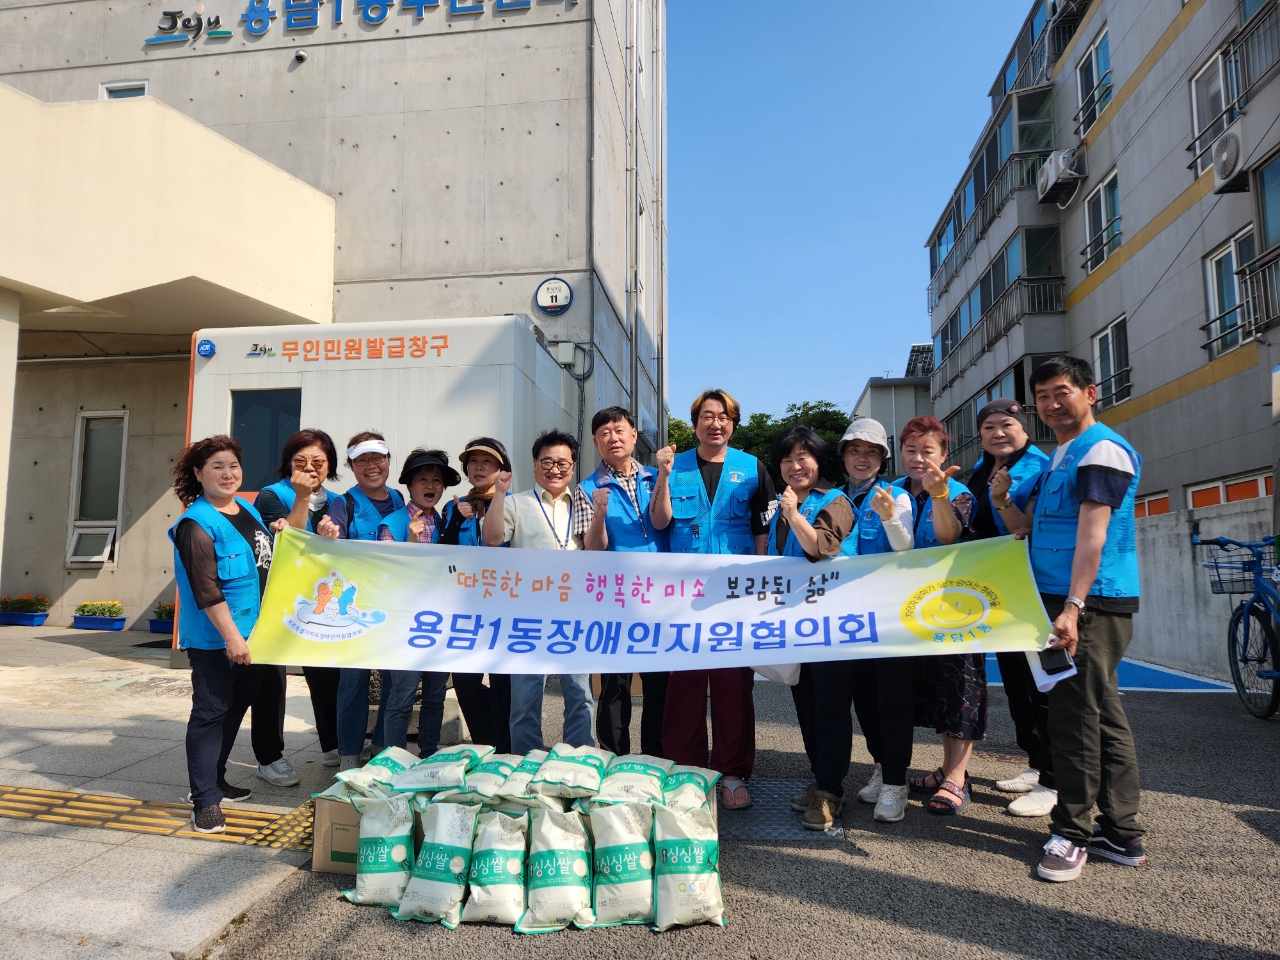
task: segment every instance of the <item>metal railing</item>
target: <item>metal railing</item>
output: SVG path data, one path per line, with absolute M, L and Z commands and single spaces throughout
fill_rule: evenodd
M 1212 359 L 1240 345 L 1244 310 L 1244 304 L 1237 304 L 1201 326 L 1201 330 L 1206 332 L 1209 338 L 1202 346 L 1209 351 L 1209 357 Z
M 983 452 L 980 436 L 975 436 L 965 440 L 950 451 L 945 465 L 958 465 L 962 468 L 957 477 L 967 478 L 972 472 Z
M 1084 96 L 1082 104 L 1073 116 L 1075 121 L 1074 132 L 1079 138 L 1095 124 L 1112 99 L 1112 72 L 1109 68 L 1099 79 L 1092 89 Z
M 1097 386 L 1098 390 L 1097 405 L 1099 409 L 1106 409 L 1115 404 L 1129 399 L 1131 394 L 1130 367 L 1126 366 L 1111 376 L 1099 382 Z
M 1058 11 L 1052 22 L 1045 26 L 1020 69 L 1009 93 L 1050 82 L 1053 69 L 1074 35 L 1091 0 L 1064 0 L 1058 4 Z
M 1048 151 L 1031 154 L 1012 154 L 999 171 L 995 180 L 984 193 L 954 244 L 930 282 L 927 293 L 928 308 L 930 315 L 949 285 L 1016 190 L 1020 188 L 1035 187 L 1040 168 L 1048 155 Z
M 1081 250 L 1082 266 L 1090 272 L 1100 267 L 1122 242 L 1121 217 L 1117 215 L 1105 224 L 1097 233 L 1092 236 Z
M 1025 316 L 1064 312 L 1065 282 L 1064 278 L 1029 279 L 1021 278 L 1009 286 L 945 359 L 938 363 L 931 377 L 931 396 L 936 399 L 942 391 Z
M 1241 294 L 1242 317 L 1239 326 L 1242 341 L 1256 336 L 1264 330 L 1280 322 L 1280 246 L 1241 268 L 1237 273 Z

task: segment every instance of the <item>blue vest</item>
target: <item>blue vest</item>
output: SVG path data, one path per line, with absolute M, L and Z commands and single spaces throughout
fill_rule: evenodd
M 666 552 L 668 543 L 667 531 L 655 531 L 649 513 L 651 498 L 657 479 L 657 471 L 653 468 L 640 466 L 638 471 L 636 496 L 640 506 L 638 515 L 628 493 L 614 477 L 606 464 L 601 463 L 595 472 L 581 481 L 579 487 L 589 501 L 597 489 L 606 488 L 611 492 L 605 519 L 609 551 L 628 552 Z
M 459 545 L 466 546 L 484 546 L 482 535 L 482 526 L 474 512 L 470 518 L 464 518 L 459 529 Z M 442 511 L 441 532 L 451 524 L 455 509 L 453 501 L 449 500 L 445 505 Z M 508 547 L 509 541 L 501 545 Z M 501 523 L 501 518 L 497 521 Z
M 1066 595 L 1070 592 L 1071 571 L 1075 552 L 1080 505 L 1076 477 L 1079 463 L 1093 446 L 1102 440 L 1111 440 L 1123 448 L 1132 460 L 1134 473 L 1121 506 L 1112 511 L 1097 577 L 1088 595 L 1115 598 L 1139 597 L 1139 576 L 1134 527 L 1134 500 L 1140 477 L 1141 457 L 1125 439 L 1104 424 L 1097 423 L 1075 438 L 1058 467 L 1045 474 L 1036 503 L 1030 546 L 1032 568 L 1040 591 L 1047 594 Z
M 914 547 L 918 549 L 940 546 L 935 534 L 933 519 L 934 500 L 932 496 L 927 499 L 921 516 L 916 512 L 920 509 L 912 495 L 913 521 L 915 528 Z M 960 496 L 971 492 L 966 486 L 949 477 L 949 500 L 953 502 Z M 893 487 L 905 490 L 910 496 L 909 478 L 904 477 L 893 482 Z
M 1024 510 L 1036 488 L 1036 482 L 1048 466 L 1049 457 L 1032 443 L 1020 458 L 1009 470 L 1011 481 L 1009 495 L 1019 510 Z M 991 507 L 996 527 L 1002 535 L 1007 535 L 1009 531 L 992 500 Z M 975 466 L 975 472 L 979 469 L 989 454 L 984 453 Z M 990 500 L 990 488 L 978 495 L 986 496 Z
M 877 489 L 888 489 L 890 493 L 894 492 L 891 485 L 877 480 L 866 494 L 860 509 L 856 510 L 854 535 L 856 540 L 856 554 L 864 555 L 893 552 L 882 519 L 871 506 L 871 501 Z
M 669 527 L 669 552 L 689 553 L 752 555 L 754 551 L 750 502 L 758 488 L 758 459 L 736 448 L 728 448 L 714 502 L 710 501 L 697 463 L 696 448 L 676 455 L 669 480 L 673 519 Z
M 195 521 L 213 540 L 216 555 L 218 579 L 231 616 L 242 637 L 247 639 L 260 613 L 259 578 L 253 549 L 229 520 L 201 495 L 182 515 L 167 532 L 173 542 L 177 525 L 187 519 Z M 198 608 L 188 577 L 175 545 L 174 564 L 180 604 L 178 630 L 180 648 L 225 649 L 225 640 L 204 611 Z M 248 501 L 236 497 L 239 507 L 261 522 L 261 517 Z
M 409 529 L 410 517 L 407 504 L 381 520 L 390 530 L 397 542 L 407 542 L 409 538 Z M 430 543 L 438 542 L 442 529 L 442 524 L 438 518 Z
M 296 495 L 289 478 L 284 478 L 264 488 L 264 492 L 269 490 L 280 500 L 286 511 L 291 511 L 296 503 Z M 308 505 L 306 532 L 314 532 L 310 517 L 311 510 Z M 326 490 L 326 507 L 333 495 Z
M 841 489 L 833 488 L 822 494 L 812 489 L 798 509 L 804 519 L 812 525 L 819 513 L 835 500 L 846 496 Z M 770 520 L 768 539 L 768 555 L 778 556 L 776 545 L 776 532 L 781 510 L 775 510 Z M 793 531 L 789 529 L 782 556 L 806 557 L 795 536 Z M 842 541 L 840 555 L 852 556 L 857 554 L 856 526 Z
M 348 516 L 348 539 L 356 539 L 370 541 L 377 540 L 379 527 L 384 524 L 388 525 L 398 541 L 407 541 L 407 518 L 403 524 L 403 534 L 397 535 L 397 526 L 391 526 L 391 517 L 396 516 L 394 512 L 386 517 L 382 516 L 369 498 L 356 486 L 352 486 L 346 493 L 355 504 L 355 516 Z M 396 490 L 389 487 L 388 491 L 398 511 L 404 507 L 404 500 Z

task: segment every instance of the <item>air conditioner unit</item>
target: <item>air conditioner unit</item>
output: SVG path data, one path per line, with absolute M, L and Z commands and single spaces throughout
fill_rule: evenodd
M 1083 157 L 1076 147 L 1052 152 L 1045 160 L 1038 174 L 1037 185 L 1039 203 L 1060 203 L 1071 198 L 1085 175 Z
M 1248 172 L 1245 168 L 1244 141 L 1242 128 L 1243 118 L 1238 118 L 1215 141 L 1211 151 L 1214 176 L 1214 193 L 1218 194 L 1249 191 Z

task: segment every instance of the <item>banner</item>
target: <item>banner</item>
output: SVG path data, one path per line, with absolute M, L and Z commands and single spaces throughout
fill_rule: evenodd
M 615 673 L 722 668 L 864 658 L 1037 650 L 1043 646 L 1051 628 L 1032 577 L 1025 543 L 1007 537 L 952 546 L 862 557 L 840 557 L 814 563 L 802 558 L 503 549 L 333 540 L 287 528 L 278 535 L 260 617 L 248 642 L 255 663 L 482 673 Z

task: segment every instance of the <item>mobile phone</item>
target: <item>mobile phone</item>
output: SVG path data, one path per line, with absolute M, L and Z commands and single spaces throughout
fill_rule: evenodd
M 1066 649 L 1047 649 L 1039 652 L 1041 665 L 1046 674 L 1051 676 L 1063 673 L 1071 669 L 1074 665 L 1074 661 Z M 1054 637 L 1051 641 L 1058 639 Z

